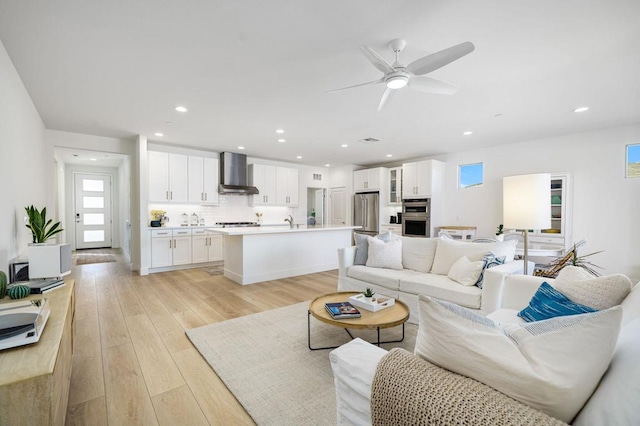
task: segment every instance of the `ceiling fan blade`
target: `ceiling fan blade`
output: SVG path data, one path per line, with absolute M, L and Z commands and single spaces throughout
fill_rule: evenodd
M 331 90 L 326 92 L 327 93 L 331 93 L 345 90 L 353 88 L 372 84 L 381 83 L 385 80 L 383 78 L 372 81 L 358 84 L 341 88 Z
M 450 95 L 454 94 L 458 91 L 458 87 L 432 78 L 423 76 L 415 76 L 410 78 L 408 84 L 410 88 L 423 92 L 435 94 L 441 94 Z
M 386 88 L 384 93 L 383 94 L 378 107 L 378 111 L 381 111 L 389 101 L 390 99 L 397 90 L 393 89 Z
M 372 64 L 378 69 L 382 72 L 386 74 L 396 70 L 389 64 L 372 49 L 364 45 L 361 45 L 360 48 L 363 53 Z
M 465 42 L 418 59 L 409 64 L 406 68 L 408 71 L 416 75 L 422 75 L 431 72 L 460 58 L 472 52 L 476 47 L 470 42 Z

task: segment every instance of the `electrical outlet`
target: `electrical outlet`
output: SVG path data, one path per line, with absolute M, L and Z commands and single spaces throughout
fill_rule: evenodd
M 456 221 L 459 222 L 460 221 L 459 216 L 456 216 Z

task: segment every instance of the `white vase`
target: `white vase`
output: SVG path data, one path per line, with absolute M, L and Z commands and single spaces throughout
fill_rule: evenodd
M 496 240 L 501 242 L 504 241 L 504 234 L 498 234 L 500 235 L 496 235 Z

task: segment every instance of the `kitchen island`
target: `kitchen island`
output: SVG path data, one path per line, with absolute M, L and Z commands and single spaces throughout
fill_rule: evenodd
M 336 269 L 338 268 L 337 249 L 352 245 L 352 231 L 360 226 L 313 226 L 299 225 L 292 228 L 288 226 L 243 227 L 235 228 L 209 228 L 209 232 L 215 232 L 224 235 L 225 259 L 224 276 L 243 285 Z

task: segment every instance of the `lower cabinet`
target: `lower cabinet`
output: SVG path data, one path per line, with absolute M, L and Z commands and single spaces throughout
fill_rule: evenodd
M 223 249 L 223 236 L 219 234 L 209 232 L 204 229 L 159 229 L 151 231 L 151 268 L 156 268 L 185 265 L 217 261 L 224 260 Z
M 191 263 L 201 263 L 217 261 L 221 261 L 224 259 L 223 250 L 223 236 L 215 233 L 209 232 L 203 229 L 196 230 L 193 230 L 192 239 L 192 259 Z

